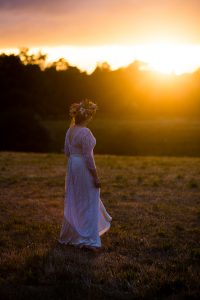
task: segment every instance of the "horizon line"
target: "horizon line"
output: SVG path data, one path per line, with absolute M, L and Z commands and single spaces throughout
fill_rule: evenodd
M 122 45 L 116 44 L 95 46 L 97 45 L 85 46 L 64 45 L 54 46 L 21 47 L 9 48 L 0 48 L 0 54 L 19 54 L 21 49 L 27 48 L 30 55 L 40 53 L 47 55 L 46 63 L 52 63 L 57 61 L 61 58 L 64 58 L 70 65 L 78 67 L 81 71 L 85 71 L 88 73 L 92 73 L 99 64 L 108 63 L 112 71 L 122 67 L 126 67 L 135 61 L 139 61 L 148 65 L 149 69 L 153 71 L 158 71 L 158 73 L 163 73 L 180 75 L 186 73 L 192 73 L 200 68 L 200 59 L 199 55 L 200 51 L 200 44 L 173 44 L 161 42 L 162 43 L 155 43 L 132 45 Z

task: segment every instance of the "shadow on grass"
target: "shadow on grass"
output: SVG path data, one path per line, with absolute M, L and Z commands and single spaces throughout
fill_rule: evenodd
M 106 290 L 104 284 L 97 280 L 97 276 L 95 273 L 95 261 L 104 253 L 93 253 L 90 251 L 81 249 L 68 245 L 62 245 L 57 242 L 56 241 L 44 255 L 34 254 L 28 257 L 24 266 L 19 271 L 15 278 L 10 280 L 4 284 L 0 284 L 0 293 L 1 299 L 27 299 L 31 300 L 40 299 L 73 299 L 77 300 L 82 299 L 122 299 L 122 293 Z M 123 299 L 127 299 L 126 298 L 123 294 Z

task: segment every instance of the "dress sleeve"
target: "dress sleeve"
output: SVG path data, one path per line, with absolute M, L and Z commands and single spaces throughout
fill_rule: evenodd
M 82 142 L 82 152 L 84 156 L 88 169 L 96 169 L 95 161 L 94 160 L 93 149 L 95 145 L 95 140 L 93 136 L 89 130 L 83 137 Z
M 64 152 L 66 156 L 69 156 L 70 155 L 69 146 L 67 140 L 67 135 L 66 133 L 65 139 L 64 148 Z

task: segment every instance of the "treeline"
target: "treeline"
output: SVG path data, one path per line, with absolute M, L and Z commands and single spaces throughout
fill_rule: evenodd
M 162 75 L 151 71 L 145 70 L 145 66 L 142 62 L 136 61 L 126 67 L 112 71 L 107 63 L 99 64 L 91 75 L 79 70 L 76 66 L 72 66 L 62 58 L 50 65 L 46 65 L 46 56 L 41 53 L 34 55 L 29 55 L 28 49 L 24 49 L 17 55 L 12 55 L 0 54 L 0 124 L 1 144 L 0 149 L 7 149 L 12 148 L 15 143 L 15 149 L 21 149 L 24 139 L 27 141 L 25 150 L 47 150 L 49 137 L 42 125 L 40 120 L 49 119 L 62 119 L 68 117 L 68 110 L 71 103 L 85 98 L 89 98 L 97 102 L 99 106 L 98 116 L 106 116 L 114 118 L 134 117 L 135 118 L 151 118 L 162 117 L 166 118 L 177 117 L 195 118 L 200 117 L 200 70 L 190 74 L 186 74 L 179 76 L 173 74 L 169 75 Z M 35 149 L 31 134 L 36 136 L 40 135 Z M 14 137 L 15 141 L 11 141 Z

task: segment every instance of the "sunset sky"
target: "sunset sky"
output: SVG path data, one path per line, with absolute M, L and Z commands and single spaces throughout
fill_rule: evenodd
M 147 62 L 153 69 L 163 72 L 174 72 L 179 73 L 191 71 L 200 66 L 200 0 L 194 0 L 95 0 L 16 0 L 0 0 L 0 52 L 7 50 L 15 51 L 21 47 L 27 47 L 34 51 L 40 49 L 47 54 L 50 61 L 64 56 L 69 62 L 89 71 L 93 69 L 97 62 L 108 61 L 113 68 L 128 64 L 135 59 L 140 59 Z

